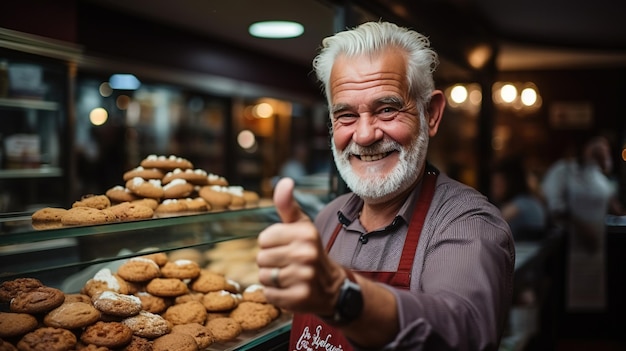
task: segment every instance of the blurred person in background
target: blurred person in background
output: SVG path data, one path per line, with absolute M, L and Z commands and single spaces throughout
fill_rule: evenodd
M 514 155 L 495 162 L 491 170 L 490 196 L 493 203 L 499 207 L 505 220 L 509 223 L 515 241 L 540 240 L 545 236 L 548 222 L 546 209 L 542 199 L 532 190 L 530 180 L 533 175 L 526 169 L 523 156 Z
M 303 178 L 309 174 L 306 167 L 307 163 L 308 155 L 308 148 L 303 142 L 299 142 L 292 148 L 290 156 L 281 166 L 279 172 L 279 177 L 289 177 L 293 179 L 297 183 Z
M 566 309 L 571 312 L 603 312 L 606 306 L 606 260 L 605 253 L 606 227 L 605 223 L 607 214 L 623 215 L 624 211 L 617 197 L 617 185 L 610 177 L 613 167 L 610 144 L 607 138 L 600 136 L 594 136 L 580 146 L 575 157 L 558 160 L 545 173 L 541 186 L 551 219 L 555 225 L 565 231 L 567 236 L 566 295 Z
M 512 297 L 515 250 L 509 227 L 496 207 L 475 189 L 450 178 L 426 161 L 429 139 L 436 136 L 445 106 L 445 95 L 435 87 L 432 75 L 438 63 L 437 55 L 424 35 L 388 22 L 369 22 L 324 39 L 322 49 L 314 61 L 314 69 L 325 90 L 330 113 L 332 153 L 339 173 L 351 191 L 335 198 L 312 220 L 304 214 L 293 196 L 294 180 L 282 177 L 274 191 L 274 204 L 282 222 L 271 225 L 258 235 L 259 280 L 270 303 L 293 313 L 289 350 L 497 350 L 507 321 Z

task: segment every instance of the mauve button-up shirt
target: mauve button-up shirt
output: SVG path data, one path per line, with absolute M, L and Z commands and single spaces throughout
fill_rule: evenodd
M 440 173 L 432 202 L 427 214 L 416 253 L 409 291 L 387 286 L 397 297 L 400 332 L 383 350 L 497 350 L 511 303 L 515 254 L 514 244 L 508 224 L 503 220 L 498 209 L 476 190 Z M 401 254 L 408 225 L 421 189 L 421 184 L 411 193 L 393 221 L 384 228 L 366 233 L 358 218 L 364 201 L 353 194 L 344 194 L 327 205 L 316 217 L 315 222 L 325 244 L 340 221 L 344 225 L 330 251 L 330 256 L 339 263 L 354 270 L 365 271 L 396 271 Z M 367 240 L 358 240 L 364 235 Z

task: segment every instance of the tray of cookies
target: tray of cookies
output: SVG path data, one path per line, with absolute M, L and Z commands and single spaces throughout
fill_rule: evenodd
M 67 292 L 44 284 L 36 278 L 24 277 L 2 282 L 0 286 L 0 346 L 25 350 L 35 347 L 49 349 L 101 349 L 200 350 L 244 350 L 290 330 L 292 316 L 265 301 L 262 284 L 252 283 L 246 286 L 193 260 L 158 252 L 125 259 L 117 265 L 117 269 L 101 268 L 84 282 L 79 291 Z
M 103 194 L 86 194 L 72 203 L 71 208 L 47 207 L 41 208 L 32 213 L 32 227 L 37 230 L 51 229 L 72 226 L 93 225 L 187 215 L 210 212 L 233 210 L 258 207 L 262 200 L 257 192 L 231 183 L 224 177 L 196 167 L 187 159 L 174 155 L 148 155 L 135 167 L 120 175 L 120 183 L 111 185 Z

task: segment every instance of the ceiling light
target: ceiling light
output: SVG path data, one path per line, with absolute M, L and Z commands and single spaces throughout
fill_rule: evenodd
M 135 90 L 140 87 L 141 83 L 134 75 L 130 74 L 113 74 L 109 79 L 109 84 L 112 89 L 121 90 Z
M 263 38 L 292 38 L 300 36 L 304 31 L 303 25 L 299 23 L 290 21 L 263 21 L 254 23 L 249 28 L 249 33 L 253 36 Z

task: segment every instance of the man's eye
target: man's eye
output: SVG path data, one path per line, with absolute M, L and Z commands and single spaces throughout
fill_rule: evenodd
M 335 116 L 335 121 L 342 124 L 349 124 L 355 122 L 358 117 L 357 115 L 349 114 L 343 114 L 341 115 Z
M 381 109 L 378 111 L 378 117 L 384 119 L 389 119 L 393 118 L 398 114 L 398 110 L 394 108 L 390 107 L 386 107 Z

